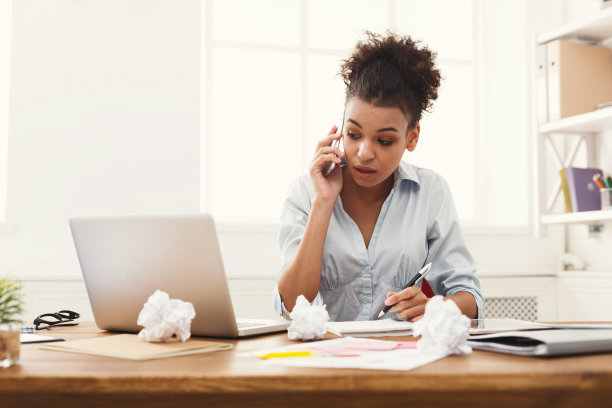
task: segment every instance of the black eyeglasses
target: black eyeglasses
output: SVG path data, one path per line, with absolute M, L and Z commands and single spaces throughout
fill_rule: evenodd
M 48 329 L 55 326 L 71 326 L 78 325 L 78 322 L 73 322 L 80 317 L 79 313 L 67 310 L 62 310 L 56 313 L 49 313 L 43 314 L 35 318 L 33 323 L 36 329 L 37 330 Z

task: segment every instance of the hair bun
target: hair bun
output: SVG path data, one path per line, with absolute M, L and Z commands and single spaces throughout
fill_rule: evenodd
M 397 106 L 405 113 L 410 115 L 410 124 L 411 128 L 419 122 L 423 111 L 428 111 L 432 105 L 432 101 L 437 99 L 441 76 L 435 65 L 436 54 L 423 45 L 407 36 L 401 36 L 388 32 L 386 36 L 366 31 L 367 39 L 363 41 L 358 42 L 351 57 L 343 62 L 340 73 L 346 86 L 346 92 L 347 98 L 356 96 L 372 103 L 383 106 Z

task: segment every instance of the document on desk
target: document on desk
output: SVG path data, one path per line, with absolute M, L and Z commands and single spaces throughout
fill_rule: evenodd
M 408 321 L 388 319 L 361 321 L 351 321 L 329 322 L 327 328 L 330 333 L 340 336 L 363 337 L 379 337 L 402 336 L 410 336 L 412 332 L 413 323 Z
M 583 327 L 575 329 L 552 329 L 528 331 L 518 331 L 483 335 L 470 337 L 468 341 L 469 345 L 475 349 L 527 356 L 554 356 L 608 352 L 612 352 L 612 329 L 588 329 Z
M 343 368 L 386 370 L 398 370 L 407 371 L 443 358 L 447 354 L 424 352 L 418 349 L 415 341 L 400 342 L 349 337 L 345 337 L 337 339 L 298 344 L 271 349 L 261 350 L 251 354 L 263 360 L 262 364 L 289 366 L 296 367 Z
M 69 352 L 134 360 L 148 360 L 211 352 L 230 349 L 234 346 L 228 343 L 216 342 L 201 340 L 192 338 L 185 342 L 176 341 L 161 343 L 151 343 L 140 340 L 137 335 L 131 334 L 119 334 L 107 336 L 91 338 L 89 339 L 68 341 L 56 344 L 39 346 L 40 349 Z
M 64 339 L 32 333 L 20 333 L 20 340 L 21 344 L 34 343 L 55 342 L 60 341 L 64 341 Z
M 471 319 L 470 335 L 475 336 L 498 333 L 518 331 L 544 330 L 547 329 L 612 329 L 612 324 L 600 323 L 543 323 L 513 319 L 501 318 L 495 318 L 491 319 Z

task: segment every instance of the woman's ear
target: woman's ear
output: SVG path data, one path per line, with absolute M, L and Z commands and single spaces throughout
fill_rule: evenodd
M 419 139 L 420 129 L 420 125 L 418 122 L 412 129 L 408 131 L 406 149 L 411 152 L 415 150 Z

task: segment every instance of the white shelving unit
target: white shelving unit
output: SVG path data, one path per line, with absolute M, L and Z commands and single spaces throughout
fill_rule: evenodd
M 608 107 L 606 108 L 576 116 L 565 118 L 557 121 L 544 124 L 539 127 L 539 134 L 550 134 L 554 133 L 563 134 L 571 134 L 594 133 L 600 132 L 612 128 L 612 107 Z
M 548 214 L 540 217 L 540 222 L 545 225 L 556 224 L 588 223 L 597 223 L 605 221 L 612 220 L 612 211 L 586 211 L 582 212 L 557 214 Z
M 538 177 L 537 195 L 538 199 L 537 210 L 540 225 L 585 223 L 590 224 L 600 224 L 605 221 L 612 220 L 612 211 L 598 211 L 567 213 L 561 213 L 557 214 L 552 212 L 557 200 L 562 199 L 561 183 L 558 179 L 552 187 L 552 192 L 546 189 L 551 187 L 546 185 L 545 169 L 547 156 L 551 157 L 558 170 L 572 165 L 576 154 L 581 145 L 585 144 L 588 154 L 587 162 L 589 166 L 597 166 L 594 153 L 595 147 L 595 135 L 606 130 L 612 130 L 612 106 L 602 109 L 543 124 L 537 127 L 538 139 L 536 145 L 536 150 Z M 612 38 L 612 7 L 600 12 L 594 17 L 584 21 L 570 24 L 537 36 L 537 43 L 542 44 L 557 39 L 586 41 L 596 44 L 600 44 Z M 552 139 L 558 137 L 564 137 L 564 135 L 573 135 L 578 136 L 564 157 L 559 154 Z
M 612 37 L 612 8 L 608 8 L 601 11 L 595 16 L 586 20 L 569 24 L 539 35 L 537 38 L 538 45 L 544 43 L 557 39 L 565 39 L 570 40 L 574 39 L 590 41 L 590 42 L 597 43 Z
M 576 230 L 572 225 L 581 224 L 589 225 L 589 231 L 595 233 L 600 232 L 602 223 L 612 221 L 612 210 L 565 213 L 554 213 L 565 209 L 560 178 L 551 173 L 551 162 L 558 170 L 576 163 L 575 157 L 586 148 L 586 164 L 590 167 L 602 167 L 596 151 L 602 137 L 607 137 L 612 128 L 612 106 L 583 114 L 535 126 L 536 136 L 534 143 L 537 174 L 536 179 L 536 206 L 538 226 L 543 227 L 557 224 L 563 227 L 564 247 L 558 249 L 566 252 L 572 249 L 568 244 L 567 236 L 569 229 Z M 584 321 L 608 320 L 612 309 L 612 274 L 606 270 L 592 270 L 587 262 L 587 270 L 575 271 L 558 271 L 555 278 L 556 319 L 563 321 L 579 320 Z M 542 34 L 537 37 L 537 45 L 557 39 L 585 41 L 612 48 L 612 7 L 599 12 L 593 18 L 561 27 Z M 556 148 L 564 151 L 562 156 Z M 563 149 L 560 144 L 554 142 L 563 142 Z

